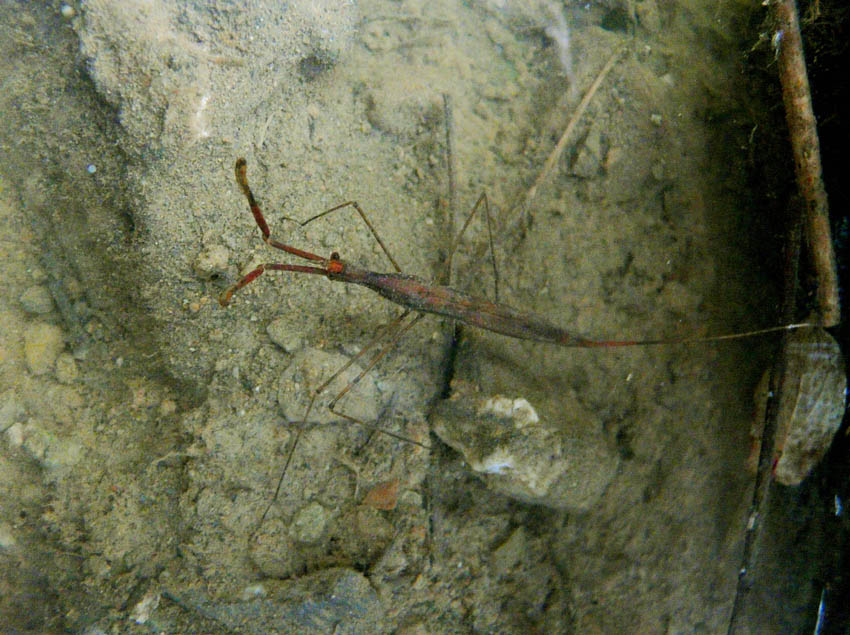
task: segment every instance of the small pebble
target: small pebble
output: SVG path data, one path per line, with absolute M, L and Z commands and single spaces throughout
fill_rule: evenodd
M 60 8 L 61 15 L 66 19 L 70 19 L 74 17 L 76 13 L 75 8 L 65 3 L 63 3 Z
M 199 277 L 207 280 L 223 273 L 227 270 L 229 258 L 229 253 L 228 249 L 220 245 L 213 245 L 201 250 L 196 258 L 193 266 L 195 271 Z
M 0 429 L 7 429 L 14 424 L 23 421 L 26 417 L 26 410 L 23 404 L 14 393 L 12 388 L 0 395 Z
M 146 623 L 150 620 L 151 614 L 155 611 L 159 604 L 160 600 L 160 592 L 153 590 L 147 592 L 143 598 L 134 606 L 130 614 L 130 620 L 134 621 L 138 626 Z
M 323 506 L 316 502 L 312 502 L 295 514 L 291 527 L 292 537 L 297 541 L 304 544 L 315 544 L 320 540 L 324 532 L 329 517 L 329 513 Z
M 60 327 L 46 323 L 37 323 L 27 330 L 24 339 L 25 356 L 30 371 L 37 376 L 48 372 L 52 369 L 57 358 L 64 348 L 64 335 Z
M 47 288 L 41 285 L 32 285 L 25 290 L 19 298 L 19 300 L 24 310 L 31 315 L 41 315 L 49 313 L 53 310 L 53 300 Z
M 17 448 L 21 447 L 23 445 L 24 437 L 24 426 L 20 423 L 15 423 L 7 428 L 6 427 L 5 433 L 7 440 L 10 446 Z
M 493 551 L 491 561 L 491 565 L 495 573 L 499 576 L 507 575 L 522 562 L 525 555 L 528 551 L 528 540 L 525 532 L 522 527 L 518 527 L 511 535 L 508 539 Z
M 39 284 L 43 283 L 47 281 L 48 277 L 47 273 L 40 267 L 36 265 L 30 269 L 29 273 L 34 283 Z
M 392 537 L 394 530 L 392 526 L 387 519 L 382 516 L 378 511 L 367 507 L 362 507 L 357 510 L 356 521 L 354 527 L 359 535 L 365 540 L 371 544 L 387 541 Z M 398 550 L 395 555 L 400 558 L 404 558 L 402 550 Z M 398 570 L 404 569 L 404 563 L 397 561 Z
M 272 341 L 286 352 L 291 354 L 302 348 L 303 343 L 303 339 L 297 331 L 293 328 L 293 324 L 287 319 L 283 318 L 279 318 L 272 321 L 267 327 L 267 333 Z
M 55 370 L 58 381 L 64 384 L 71 384 L 75 382 L 78 376 L 78 370 L 76 362 L 72 354 L 67 352 L 62 352 L 56 360 L 56 365 Z

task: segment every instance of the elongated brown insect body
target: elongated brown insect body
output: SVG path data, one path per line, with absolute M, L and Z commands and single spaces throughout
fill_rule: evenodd
M 706 342 L 735 339 L 811 326 L 811 324 L 796 324 L 723 335 L 686 338 L 669 338 L 638 340 L 596 340 L 576 335 L 552 324 L 541 316 L 459 291 L 448 286 L 430 283 L 416 276 L 400 273 L 379 273 L 356 267 L 341 260 L 335 251 L 328 259 L 271 239 L 268 225 L 248 185 L 246 173 L 246 160 L 239 158 L 235 167 L 236 177 L 265 241 L 271 246 L 319 265 L 313 266 L 278 263 L 261 264 L 220 295 L 219 301 L 222 306 L 226 306 L 235 292 L 251 282 L 268 270 L 324 275 L 331 280 L 364 286 L 397 304 L 413 311 L 441 315 L 472 326 L 520 339 L 548 343 L 565 347 L 615 347 Z M 383 243 L 357 203 L 350 201 L 312 218 L 306 222 L 343 207 L 352 206 L 361 216 L 384 249 Z M 398 268 L 393 258 L 387 253 L 392 263 Z
M 433 285 L 416 276 L 392 273 L 378 273 L 353 267 L 349 264 L 342 272 L 329 275 L 330 279 L 343 281 L 364 286 L 393 302 L 419 312 L 441 315 L 467 324 L 511 337 L 571 347 L 586 347 L 615 345 L 619 343 L 597 342 L 578 337 L 550 323 L 543 317 L 465 293 L 444 285 Z M 620 345 L 632 344 L 634 342 L 624 342 Z

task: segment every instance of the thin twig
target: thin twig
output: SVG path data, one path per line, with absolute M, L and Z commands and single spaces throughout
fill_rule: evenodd
M 582 116 L 604 80 L 615 64 L 625 53 L 627 49 L 619 49 L 613 53 L 601 70 L 583 97 L 568 123 L 557 144 L 548 157 L 540 174 L 521 200 L 510 208 L 500 232 L 501 236 L 512 236 L 522 221 L 525 212 L 535 197 L 538 190 L 550 174 L 555 164 L 563 152 Z M 488 245 L 485 241 L 476 246 L 474 257 L 475 261 L 481 259 Z
M 563 152 L 578 122 L 582 117 L 590 102 L 605 78 L 624 51 L 620 50 L 613 53 L 592 84 L 582 99 L 559 140 L 547 159 L 541 172 L 527 193 L 523 202 L 523 207 L 529 204 L 536 195 L 538 189 L 548 177 L 554 166 Z
M 779 59 L 779 70 L 786 116 L 793 152 L 798 187 L 805 204 L 805 230 L 809 255 L 818 281 L 817 300 L 821 324 L 828 327 L 838 324 L 840 317 L 837 274 L 829 221 L 827 196 L 823 180 L 816 121 L 814 116 L 799 26 L 799 20 L 794 0 L 779 0 L 774 3 L 777 26 L 777 41 L 780 48 Z

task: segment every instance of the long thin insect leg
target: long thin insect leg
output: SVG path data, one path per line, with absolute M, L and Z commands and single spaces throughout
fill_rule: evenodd
M 236 160 L 235 169 L 235 173 L 237 182 L 248 201 L 251 212 L 260 230 L 264 241 L 271 246 L 301 258 L 317 262 L 325 262 L 326 259 L 318 255 L 285 244 L 271 238 L 270 229 L 247 181 L 247 162 L 243 157 Z
M 300 223 L 303 226 L 339 210 L 350 207 L 355 210 L 366 225 L 396 271 L 401 274 L 402 270 L 371 222 L 364 211 L 356 201 L 347 201 L 315 215 Z
M 258 528 L 261 527 L 269 511 L 276 501 L 295 451 L 301 436 L 302 428 L 298 427 L 296 431 L 295 437 L 287 453 L 283 469 L 277 483 L 274 494 L 265 509 L 258 524 Z M 316 396 L 314 393 L 309 403 L 302 424 L 303 426 L 312 409 Z
M 274 270 L 304 273 L 322 275 L 327 275 L 327 269 L 315 267 L 300 265 L 276 263 L 267 263 L 258 266 L 224 291 L 219 296 L 219 304 L 224 307 L 228 305 L 234 293 L 238 291 L 258 278 L 266 271 Z
M 496 301 L 499 302 L 499 275 L 495 255 L 491 217 L 489 209 L 489 203 L 486 196 L 486 192 L 482 192 L 482 196 L 484 200 L 485 211 L 487 223 L 488 237 L 491 259 L 491 264 L 493 269 L 494 279 L 494 296 Z
M 346 394 L 387 354 L 394 348 L 400 338 L 425 316 L 420 313 L 402 327 L 398 328 L 392 337 L 370 361 L 360 374 L 351 381 L 332 399 L 328 407 L 331 412 L 352 422 L 394 438 L 428 449 L 430 446 L 371 424 L 366 423 L 340 411 L 335 410 L 336 403 Z
M 449 285 L 451 281 L 453 256 L 460 243 L 462 237 L 470 223 L 479 205 L 484 204 L 487 218 L 487 225 L 491 259 L 494 276 L 495 298 L 498 302 L 499 290 L 498 292 L 499 278 L 495 257 L 491 219 L 489 211 L 489 205 L 486 192 L 482 193 L 465 221 L 461 231 L 454 238 L 454 225 L 456 205 L 456 176 L 454 149 L 454 137 L 455 131 L 451 98 L 449 94 L 443 93 L 446 154 L 446 163 L 448 178 L 449 202 L 449 235 L 453 240 L 450 246 L 443 273 L 439 283 Z
M 402 328 L 398 328 L 409 314 L 411 310 L 406 310 L 390 323 L 386 330 L 379 333 L 356 354 L 312 392 L 311 397 L 302 420 L 302 425 L 306 423 L 317 399 L 331 383 L 378 343 L 386 337 L 388 333 L 392 334 L 391 340 L 371 359 L 367 367 L 334 398 L 329 409 L 336 415 L 357 423 L 364 427 L 387 435 L 397 439 L 415 444 L 428 449 L 427 445 L 383 429 L 375 425 L 362 422 L 351 416 L 334 410 L 332 406 L 364 377 L 374 366 L 397 342 L 399 338 L 424 316 L 419 314 Z M 258 526 L 261 526 L 271 508 L 277 500 L 288 469 L 301 436 L 302 428 L 299 427 L 287 453 L 286 459 L 273 496 L 263 513 Z
M 408 308 L 388 325 L 386 329 L 377 335 L 354 356 L 318 387 L 314 392 L 314 398 L 323 392 L 333 381 L 350 367 L 367 352 L 383 339 L 390 339 L 370 360 L 366 367 L 337 394 L 331 401 L 328 407 L 332 413 L 362 426 L 401 440 L 426 448 L 430 447 L 423 443 L 404 437 L 383 429 L 375 425 L 364 422 L 334 409 L 335 404 L 356 385 L 396 344 L 400 338 L 422 318 L 424 314 L 418 314 L 406 324 L 402 325 L 404 320 L 411 312 Z
M 384 330 L 380 331 L 358 352 L 339 368 L 318 387 L 314 392 L 316 395 L 320 394 L 338 377 L 350 367 L 367 352 L 382 340 L 386 338 L 388 333 L 393 333 L 407 316 L 411 313 L 411 309 L 405 309 L 402 313 L 388 324 Z
M 496 301 L 498 301 L 499 289 L 499 276 L 495 257 L 492 224 L 489 208 L 489 201 L 486 192 L 482 192 L 466 219 L 462 227 L 452 245 L 447 262 L 450 268 L 453 255 L 459 244 L 465 232 L 479 208 L 483 205 L 485 211 L 491 260 L 491 264 L 493 269 Z

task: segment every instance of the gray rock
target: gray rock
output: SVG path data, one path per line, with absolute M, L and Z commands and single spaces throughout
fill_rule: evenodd
M 255 585 L 254 598 L 247 601 L 214 603 L 206 600 L 194 601 L 181 597 L 179 603 L 192 608 L 202 615 L 244 633 L 330 633 L 349 635 L 385 632 L 384 611 L 376 592 L 364 576 L 350 569 L 331 568 L 290 581 L 266 581 L 261 585 Z
M 43 315 L 51 312 L 54 307 L 53 300 L 47 288 L 41 285 L 32 285 L 25 290 L 18 299 L 26 312 L 33 315 Z
M 37 323 L 26 331 L 24 341 L 25 354 L 28 368 L 35 375 L 45 374 L 52 369 L 57 358 L 65 347 L 63 330 L 55 325 L 47 323 Z
M 463 382 L 455 382 L 453 397 L 437 405 L 432 422 L 434 431 L 447 444 L 461 453 L 472 470 L 482 475 L 488 486 L 501 493 L 524 502 L 565 510 L 584 511 L 597 501 L 615 474 L 619 460 L 606 446 L 601 436 L 589 435 L 578 437 L 565 436 L 550 423 L 539 419 L 533 407 L 524 398 L 513 399 L 501 396 L 481 396 Z

